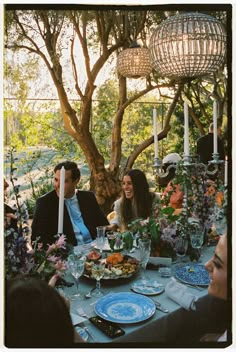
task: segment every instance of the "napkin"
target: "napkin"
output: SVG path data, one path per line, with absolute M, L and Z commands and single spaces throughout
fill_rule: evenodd
M 73 325 L 76 325 L 81 323 L 87 320 L 87 319 L 71 312 L 70 311 L 70 315 L 72 320 Z
M 173 278 L 171 278 L 171 279 L 167 284 L 165 288 L 166 295 L 171 299 L 187 310 L 196 310 L 195 301 L 196 303 L 197 297 L 192 294 L 188 292 L 187 291 L 187 287 L 182 284 L 178 282 Z

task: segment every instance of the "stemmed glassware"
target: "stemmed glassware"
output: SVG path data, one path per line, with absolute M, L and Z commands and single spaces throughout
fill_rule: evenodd
M 151 240 L 149 239 L 144 239 L 140 238 L 138 242 L 139 243 L 140 257 L 141 264 L 142 268 L 142 272 L 141 275 L 144 280 L 145 278 L 145 273 L 147 264 L 149 259 L 151 248 Z
M 96 243 L 97 248 L 99 248 L 101 255 L 104 247 L 105 241 L 105 233 L 106 227 L 104 226 L 100 226 L 96 227 L 97 232 Z
M 79 291 L 79 279 L 82 275 L 83 274 L 85 265 L 86 257 L 78 257 L 77 255 L 73 254 L 69 256 L 67 262 L 67 267 L 70 272 L 74 278 L 76 283 L 76 293 L 70 298 L 73 299 L 78 299 L 82 296 L 81 295 Z
M 182 235 L 180 235 L 177 239 L 175 243 L 175 248 L 177 256 L 180 258 L 180 262 L 182 262 L 183 257 L 185 256 L 188 248 L 188 240 L 186 236 Z
M 95 280 L 96 278 L 96 288 L 91 295 L 94 296 L 99 297 L 103 295 L 103 294 L 101 290 L 101 285 L 100 281 L 103 276 L 104 276 L 105 268 L 105 261 L 101 260 L 99 261 L 93 262 L 91 269 L 91 275 Z
M 198 250 L 198 255 L 197 260 L 199 263 L 199 259 L 201 254 L 201 248 L 204 242 L 204 229 L 203 229 L 200 227 L 196 228 L 195 228 L 191 230 L 190 231 L 190 239 L 192 248 L 194 248 Z

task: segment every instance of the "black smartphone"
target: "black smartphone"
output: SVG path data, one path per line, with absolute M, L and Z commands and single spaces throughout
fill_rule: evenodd
M 103 319 L 98 316 L 95 316 L 88 319 L 94 324 L 94 325 L 108 336 L 112 338 L 118 337 L 121 336 L 125 334 L 125 331 L 119 327 L 119 325 L 115 323 L 109 322 Z

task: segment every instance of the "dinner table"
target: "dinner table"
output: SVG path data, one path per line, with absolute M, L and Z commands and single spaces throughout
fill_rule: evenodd
M 78 328 L 81 335 L 89 346 L 95 345 L 107 347 L 112 343 L 112 347 L 119 346 L 132 346 L 139 343 L 139 347 L 144 347 L 148 344 L 165 344 L 168 330 L 171 325 L 178 325 L 186 309 L 172 299 L 166 294 L 165 289 L 169 282 L 175 278 L 176 282 L 179 282 L 186 287 L 186 292 L 197 300 L 207 295 L 207 284 L 199 285 L 180 279 L 175 275 L 182 267 L 186 266 L 190 268 L 196 266 L 203 268 L 205 263 L 211 258 L 214 252 L 215 246 L 210 246 L 204 245 L 201 250 L 201 255 L 199 261 L 190 261 L 188 254 L 181 260 L 178 259 L 169 266 L 170 270 L 170 276 L 163 276 L 160 269 L 163 265 L 148 265 L 145 274 L 145 279 L 149 282 L 159 283 L 162 289 L 155 291 L 155 284 L 154 287 L 154 292 L 149 293 L 148 288 L 144 288 L 144 294 L 134 289 L 136 283 L 143 279 L 143 274 L 142 270 L 138 270 L 132 275 L 126 278 L 101 279 L 101 288 L 103 296 L 98 298 L 93 296 L 88 298 L 88 294 L 95 286 L 96 281 L 92 278 L 86 275 L 82 275 L 79 280 L 79 291 L 81 295 L 78 299 L 72 299 L 75 289 L 75 285 L 67 286 L 58 289 L 60 293 L 70 300 L 70 312 L 73 324 Z M 119 294 L 129 297 L 131 293 L 140 299 L 140 306 L 142 306 L 142 300 L 148 299 L 155 304 L 155 310 L 150 313 L 150 316 L 144 312 L 144 317 L 136 321 L 123 321 L 118 323 L 119 327 L 124 331 L 124 335 L 113 338 L 108 336 L 94 325 L 89 319 L 90 318 L 97 315 L 97 308 L 100 301 L 110 297 L 119 297 Z M 127 254 L 139 260 L 140 256 L 139 248 L 135 248 Z M 75 283 L 72 275 L 67 271 L 64 277 L 67 283 Z M 103 256 L 108 256 L 112 253 L 108 251 L 103 251 Z M 156 307 L 155 302 L 159 302 L 162 310 Z

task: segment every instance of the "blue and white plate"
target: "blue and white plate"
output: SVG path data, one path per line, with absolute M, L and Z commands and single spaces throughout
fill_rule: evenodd
M 208 286 L 210 282 L 210 277 L 208 272 L 203 265 L 197 264 L 188 264 L 177 268 L 176 271 L 175 275 L 177 279 L 185 283 L 192 285 Z
M 143 321 L 151 317 L 155 313 L 156 309 L 154 302 L 150 298 L 134 293 L 125 292 L 116 293 L 107 295 L 101 298 L 96 302 L 95 309 L 96 314 L 102 318 L 109 321 L 117 323 L 124 323 L 126 324 L 131 323 L 135 323 Z
M 164 290 L 164 286 L 156 281 L 150 280 L 139 280 L 133 284 L 132 289 L 134 291 L 137 293 L 145 295 L 154 295 L 161 294 Z
M 76 326 L 74 327 L 77 332 L 84 341 L 87 341 L 89 336 L 88 335 L 88 334 L 85 329 L 84 329 L 79 326 Z

